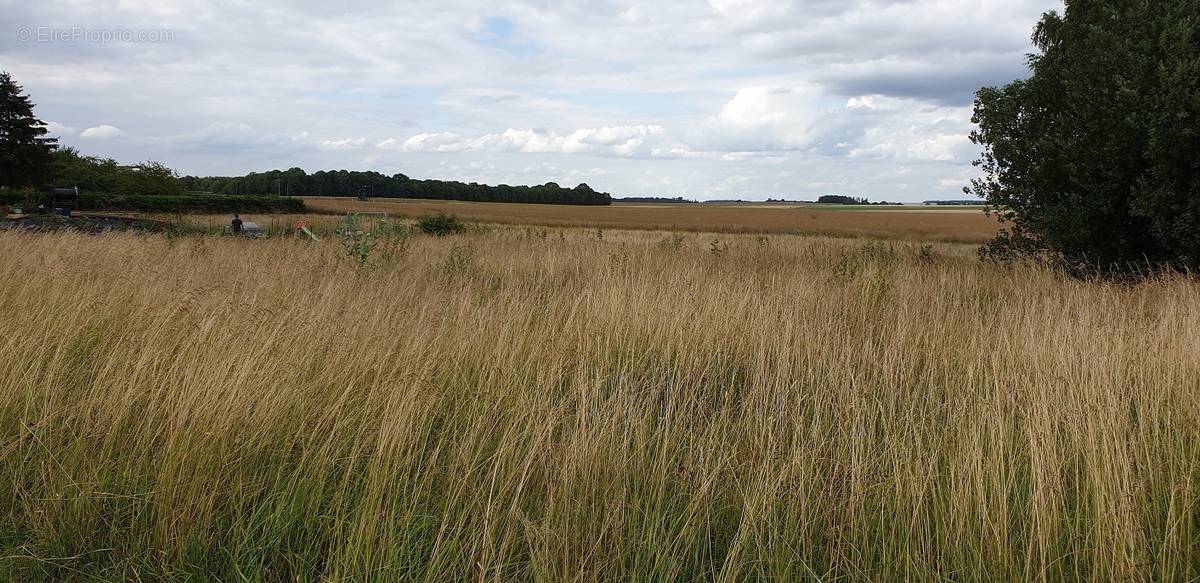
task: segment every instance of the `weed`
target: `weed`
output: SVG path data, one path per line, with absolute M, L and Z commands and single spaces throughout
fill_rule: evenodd
M 362 216 L 355 214 L 349 214 L 335 231 L 345 255 L 349 259 L 358 267 L 364 269 L 393 264 L 405 255 L 410 245 L 410 231 L 405 225 L 392 223 L 386 218 L 378 218 L 370 225 L 364 225 Z
M 460 234 L 466 231 L 466 226 L 453 214 L 439 213 L 435 215 L 428 215 L 420 217 L 417 222 L 417 228 L 424 234 L 437 236 L 444 236 Z
M 670 235 L 659 240 L 656 245 L 660 249 L 672 251 L 678 251 L 683 247 L 686 237 L 683 233 L 675 232 Z
M 710 243 L 710 254 L 714 257 L 720 258 L 723 255 L 727 248 L 719 239 L 713 239 Z
M 921 263 L 928 264 L 932 264 L 934 260 L 933 244 L 924 244 L 920 247 L 918 258 Z
M 470 245 L 454 243 L 451 248 L 446 258 L 439 267 L 439 272 L 443 278 L 449 280 L 460 279 L 468 276 L 475 270 L 476 264 L 475 251 Z
M 368 267 L 372 254 L 379 242 L 374 232 L 363 227 L 360 214 L 348 214 L 341 225 L 335 230 L 346 256 L 360 268 Z

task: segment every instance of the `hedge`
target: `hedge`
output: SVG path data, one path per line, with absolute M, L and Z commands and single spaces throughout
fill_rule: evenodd
M 302 199 L 272 196 L 244 195 L 222 195 L 194 194 L 175 196 L 145 195 L 118 195 L 85 193 L 80 195 L 76 209 L 86 211 L 114 211 L 160 213 L 305 213 L 306 208 Z M 46 201 L 46 195 L 40 194 L 26 195 L 25 193 L 0 191 L 0 204 L 34 207 Z

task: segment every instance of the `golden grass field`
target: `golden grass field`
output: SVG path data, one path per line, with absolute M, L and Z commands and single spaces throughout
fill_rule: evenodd
M 349 212 L 385 212 L 393 216 L 412 217 L 440 212 L 451 213 L 466 221 L 488 223 L 565 227 L 730 233 L 803 234 L 848 237 L 865 237 L 945 242 L 982 243 L 994 237 L 1000 225 L 978 209 L 914 207 L 850 208 L 837 209 L 827 205 L 767 204 L 616 204 L 609 206 L 585 206 L 491 203 L 402 199 L 375 199 L 364 203 L 351 198 L 305 197 L 306 205 L 315 212 L 344 215 Z
M 325 240 L 0 233 L 0 489 L 0 580 L 283 581 L 517 580 L 1184 581 L 1200 578 L 1200 286 L 1179 276 L 1128 285 L 1076 281 L 1036 267 L 981 264 L 972 246 L 786 236 L 691 235 L 566 229 L 546 236 L 514 227 L 445 238 L 414 236 L 407 251 L 362 269 L 346 259 L 337 240 Z

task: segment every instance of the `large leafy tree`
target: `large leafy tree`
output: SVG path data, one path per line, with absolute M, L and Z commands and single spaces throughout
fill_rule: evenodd
M 174 171 L 161 162 L 150 161 L 129 166 L 119 164 L 113 159 L 81 155 L 76 149 L 68 147 L 60 147 L 53 154 L 55 180 L 62 184 L 72 185 L 89 192 L 136 195 L 178 195 L 185 194 L 184 186 Z
M 51 179 L 52 165 L 52 153 L 56 144 L 56 139 L 46 137 L 47 131 L 45 124 L 34 116 L 32 104 L 28 95 L 23 95 L 21 87 L 15 83 L 7 72 L 0 72 L 0 186 L 15 188 L 44 186 Z
M 974 119 L 978 126 L 971 139 L 985 148 L 978 163 L 984 174 L 968 190 L 986 199 L 992 211 L 1010 226 L 984 250 L 985 255 L 1004 257 L 1032 253 L 1062 261 L 1072 267 L 1108 273 L 1126 273 L 1152 266 L 1194 270 L 1200 267 L 1200 0 L 1067 0 L 1064 14 L 1046 13 L 1032 35 L 1039 53 L 1029 56 L 1031 77 L 1002 87 L 983 88 L 977 95 Z

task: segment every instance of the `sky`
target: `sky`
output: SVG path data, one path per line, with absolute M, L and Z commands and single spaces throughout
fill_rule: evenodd
M 294 1 L 260 0 L 0 0 L 0 69 L 9 71 L 37 104 L 35 111 L 64 145 L 126 163 L 155 160 L 191 175 L 234 175 L 280 168 L 374 170 L 388 174 L 494 184 L 586 184 L 617 196 L 681 196 L 693 199 L 811 199 L 826 193 L 893 201 L 962 198 L 980 149 L 969 141 L 973 94 L 978 88 L 1026 77 L 1031 30 L 1043 12 L 1062 9 L 1061 0 L 516 0 Z

